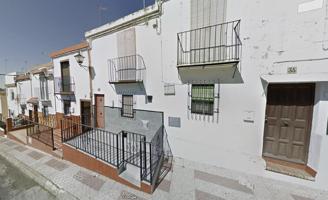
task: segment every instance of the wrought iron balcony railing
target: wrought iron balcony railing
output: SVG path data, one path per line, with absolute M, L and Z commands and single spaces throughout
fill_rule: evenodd
M 145 71 L 146 69 L 144 61 L 141 55 L 131 55 L 131 56 L 127 56 L 110 59 L 108 60 L 109 72 L 109 83 L 131 83 L 144 82 L 145 80 Z
M 205 27 L 179 33 L 178 32 L 177 39 L 177 67 L 190 66 L 209 65 L 211 64 L 238 63 L 240 58 L 241 50 L 241 45 L 242 45 L 239 34 L 240 30 L 240 20 L 238 20 L 229 22 Z
M 75 83 L 73 77 L 57 77 L 53 80 L 55 80 L 55 94 L 74 94 L 75 90 Z

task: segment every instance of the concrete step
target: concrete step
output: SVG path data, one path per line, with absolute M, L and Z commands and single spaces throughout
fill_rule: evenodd
M 137 167 L 128 163 L 126 164 L 126 168 L 119 176 L 130 183 L 136 186 L 141 187 L 140 173 L 140 169 Z

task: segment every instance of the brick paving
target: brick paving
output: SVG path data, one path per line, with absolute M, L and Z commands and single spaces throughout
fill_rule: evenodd
M 23 152 L 29 149 L 23 146 L 18 146 L 14 148 L 16 150 L 20 152 Z
M 44 164 L 48 165 L 48 166 L 53 168 L 59 171 L 62 171 L 69 167 L 68 165 L 62 162 L 55 159 L 52 159 L 48 161 Z
M 80 167 L 67 161 L 58 159 L 52 156 L 14 142 L 13 145 L 7 145 L 10 140 L 0 137 L 0 155 L 5 155 L 16 159 L 35 170 L 54 184 L 73 195 L 78 199 L 86 199 L 141 200 L 252 200 L 281 200 L 328 200 L 328 191 L 324 191 L 270 179 L 207 165 L 176 158 L 174 162 L 173 169 L 165 178 L 158 187 L 156 191 L 151 195 L 135 190 L 96 173 Z M 18 149 L 28 149 L 21 152 Z
M 80 171 L 73 176 L 74 178 L 75 179 L 84 184 L 97 191 L 99 191 L 103 185 L 104 185 L 105 181 L 101 179 L 91 175 L 87 172 L 83 171 Z
M 43 154 L 36 151 L 32 151 L 27 154 L 27 155 L 36 160 L 38 160 L 45 156 L 44 154 L 43 156 Z

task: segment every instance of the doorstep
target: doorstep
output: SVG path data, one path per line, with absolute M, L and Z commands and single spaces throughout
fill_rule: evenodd
M 280 160 L 266 157 L 263 157 L 263 158 L 266 162 L 266 170 L 291 176 L 311 181 L 315 181 L 315 178 L 316 172 L 312 169 L 305 165 L 299 164 L 294 163 Z

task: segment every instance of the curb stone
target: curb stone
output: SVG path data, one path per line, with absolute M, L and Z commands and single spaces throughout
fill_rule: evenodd
M 43 187 L 49 192 L 57 198 L 59 199 L 72 200 L 78 200 L 78 198 L 72 194 L 64 190 L 54 183 L 35 170 L 20 161 L 13 157 L 7 155 L 3 153 L 5 152 L 0 151 L 0 155 L 13 165 L 23 172 L 23 173 L 36 182 L 42 187 Z

